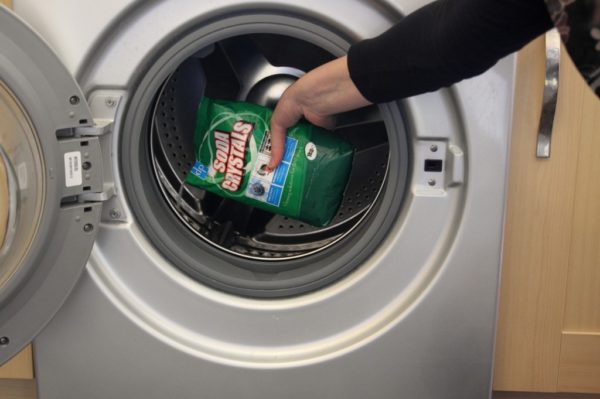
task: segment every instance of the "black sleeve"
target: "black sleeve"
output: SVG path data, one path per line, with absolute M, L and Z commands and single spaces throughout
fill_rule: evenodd
M 438 0 L 410 14 L 393 27 L 378 37 L 360 42 L 352 46 L 348 54 L 348 65 L 351 78 L 365 98 L 373 102 L 384 102 L 436 90 L 453 84 L 463 79 L 483 73 L 503 57 L 519 49 L 537 36 L 550 29 L 553 25 L 543 0 Z

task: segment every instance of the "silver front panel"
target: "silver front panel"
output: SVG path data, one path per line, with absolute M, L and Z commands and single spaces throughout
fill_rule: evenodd
M 253 300 L 223 293 L 196 282 L 176 269 L 149 241 L 134 218 L 104 224 L 84 278 L 61 311 L 35 343 L 36 369 L 41 399 L 93 397 L 106 398 L 296 398 L 315 397 L 340 398 L 456 398 L 477 399 L 489 397 L 491 376 L 497 289 L 514 63 L 509 57 L 483 76 L 463 82 L 450 90 L 407 99 L 403 104 L 413 154 L 434 144 L 444 148 L 453 168 L 432 186 L 414 156 L 411 160 L 411 178 L 402 211 L 377 249 L 353 274 L 319 291 L 283 300 Z M 97 28 L 96 37 L 105 39 L 86 65 L 68 54 L 72 36 L 63 36 L 46 21 L 46 26 L 72 65 L 83 67 L 77 72 L 90 94 L 97 86 L 126 88 L 140 81 L 140 73 L 153 67 L 147 64 L 166 40 L 165 31 L 176 35 L 212 16 L 226 15 L 219 5 L 182 1 L 181 5 L 162 1 L 132 10 L 118 23 Z M 381 3 L 353 1 L 340 8 L 338 3 L 274 1 L 260 3 L 230 0 L 228 13 L 255 7 L 264 15 L 269 7 L 280 7 L 285 17 L 304 15 L 331 27 L 342 27 L 351 40 L 373 36 L 394 22 Z M 23 6 L 38 21 L 44 12 Z M 125 95 L 129 113 L 138 103 Z M 130 215 L 128 198 L 122 198 L 126 215 Z M 415 3 L 398 1 L 402 8 L 410 9 Z M 173 47 L 173 57 L 186 47 Z M 130 131 L 115 131 L 115 136 L 134 133 Z M 122 174 L 114 177 L 118 191 Z M 112 150 L 120 150 L 116 140 Z

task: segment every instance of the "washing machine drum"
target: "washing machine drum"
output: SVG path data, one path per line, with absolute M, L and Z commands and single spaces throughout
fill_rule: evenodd
M 356 150 L 351 174 L 337 215 L 327 227 L 315 227 L 303 222 L 266 212 L 204 191 L 184 183 L 195 160 L 193 138 L 198 104 L 203 97 L 245 101 L 273 107 L 287 87 L 306 72 L 335 58 L 335 54 L 319 46 L 319 37 L 302 38 L 295 29 L 267 29 L 280 33 L 250 33 L 229 35 L 199 44 L 192 55 L 182 60 L 158 85 L 154 97 L 141 108 L 146 110 L 135 134 L 124 138 L 121 151 L 127 194 L 137 219 L 152 242 L 173 264 L 200 282 L 236 295 L 259 297 L 285 297 L 313 291 L 340 279 L 362 263 L 381 239 L 382 228 L 377 235 L 368 231 L 383 220 L 376 221 L 384 188 L 390 180 L 395 197 L 385 210 L 388 224 L 398 216 L 408 172 L 408 147 L 399 109 L 383 113 L 375 106 L 338 116 L 335 132 L 349 141 Z M 385 118 L 401 127 L 392 131 L 386 127 Z M 392 167 L 387 163 L 391 156 L 396 161 Z M 389 147 L 392 135 L 394 148 Z M 389 177 L 389 168 L 395 172 Z

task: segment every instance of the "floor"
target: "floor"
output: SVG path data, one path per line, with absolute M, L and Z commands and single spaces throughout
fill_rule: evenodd
M 11 379 L 9 380 L 0 380 L 0 399 L 36 399 L 36 388 L 33 380 L 23 380 Z
M 36 392 L 34 380 L 4 380 L 0 379 L 0 399 L 36 399 Z M 497 392 L 493 394 L 493 399 L 600 399 L 600 395 L 568 394 L 543 394 L 521 393 Z

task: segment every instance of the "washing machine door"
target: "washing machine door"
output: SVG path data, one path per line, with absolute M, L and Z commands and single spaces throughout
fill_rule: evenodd
M 40 36 L 10 11 L 0 5 L 0 364 L 8 360 L 29 343 L 53 316 L 72 289 L 90 254 L 99 222 L 102 199 L 105 194 L 102 178 L 102 160 L 98 135 L 104 129 L 94 125 L 89 108 L 75 80 Z

